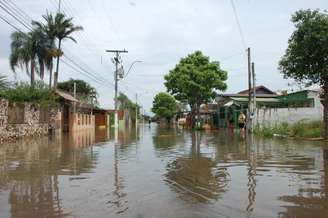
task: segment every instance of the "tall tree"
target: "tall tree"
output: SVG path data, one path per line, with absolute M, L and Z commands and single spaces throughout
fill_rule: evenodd
M 31 85 L 34 85 L 35 79 L 35 70 L 39 73 L 40 77 L 43 78 L 44 70 L 44 58 L 43 58 L 46 53 L 48 46 L 48 41 L 44 36 L 42 32 L 37 29 L 35 29 L 28 33 L 26 33 L 15 31 L 17 32 L 12 33 L 11 37 L 12 43 L 11 41 L 11 45 L 10 66 L 15 73 L 16 67 L 25 68 L 27 73 L 30 77 L 31 81 Z
M 195 126 L 195 114 L 199 118 L 200 113 L 199 112 L 201 104 L 206 103 L 213 99 L 216 95 L 216 90 L 226 90 L 227 86 L 225 82 L 227 79 L 227 72 L 221 69 L 219 62 L 215 61 L 210 61 L 209 57 L 203 55 L 201 51 L 197 51 L 181 59 L 179 63 L 165 77 L 165 85 L 167 89 L 177 100 L 188 103 L 191 109 L 191 112 L 193 127 Z
M 51 21 L 51 26 L 53 23 L 55 30 L 55 36 L 58 40 L 58 50 L 61 51 L 61 45 L 63 40 L 68 39 L 73 40 L 71 41 L 76 42 L 76 40 L 70 35 L 73 33 L 84 29 L 80 26 L 75 26 L 72 22 L 72 18 L 66 18 L 66 16 L 65 15 L 61 13 L 57 13 L 54 18 L 55 19 Z M 57 88 L 59 69 L 59 67 L 60 55 L 57 56 L 56 70 L 54 74 L 54 88 Z
M 173 96 L 170 95 L 170 94 L 163 92 L 161 92 L 157 94 L 154 99 L 153 102 L 152 112 L 156 114 L 157 117 L 166 119 L 169 124 L 171 120 L 174 116 L 177 111 L 177 105 L 176 101 Z
M 48 45 L 49 47 L 46 53 L 43 58 L 44 60 L 45 65 L 49 71 L 49 87 L 51 88 L 52 84 L 53 72 L 53 61 L 54 57 L 57 57 L 63 54 L 62 53 L 59 49 L 57 49 L 55 45 L 56 35 L 56 27 L 54 21 L 53 15 L 48 13 L 47 14 L 42 16 L 45 21 L 45 24 L 41 22 L 35 21 L 31 23 L 38 29 L 43 32 L 48 41 Z
M 117 98 L 118 103 L 119 105 L 119 109 L 125 109 L 129 110 L 130 118 L 131 116 L 132 121 L 135 121 L 136 117 L 136 110 L 140 111 L 139 110 L 139 105 L 138 105 L 130 100 L 125 94 L 120 92 Z
M 326 11 L 322 12 L 318 10 L 300 10 L 293 14 L 291 20 L 295 24 L 296 30 L 292 34 L 288 41 L 288 47 L 284 55 L 279 62 L 279 69 L 285 78 L 291 78 L 300 83 L 304 83 L 308 86 L 315 84 L 319 84 L 323 88 L 324 103 L 323 101 L 324 109 L 324 137 L 328 139 L 328 14 Z
M 6 77 L 1 75 L 0 76 L 0 91 L 7 89 L 9 86 L 9 84 Z

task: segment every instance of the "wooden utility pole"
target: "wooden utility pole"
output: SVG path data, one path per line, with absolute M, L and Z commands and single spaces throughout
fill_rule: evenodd
M 115 128 L 118 128 L 118 110 L 117 112 L 118 106 L 117 101 L 118 83 L 118 71 L 119 57 L 120 53 L 128 53 L 128 51 L 124 50 L 106 50 L 106 52 L 115 53 L 115 59 L 114 57 L 115 65 L 115 71 L 114 75 L 115 87 L 115 97 L 114 101 L 115 107 L 115 120 L 114 124 Z
M 138 126 L 138 95 L 136 92 L 136 108 L 135 121 L 135 125 L 137 129 Z
M 251 130 L 252 122 L 251 118 L 250 116 L 252 111 L 251 98 L 251 76 L 252 72 L 251 67 L 251 52 L 250 48 L 247 49 L 248 61 L 248 111 L 247 118 L 248 122 L 247 124 L 248 130 Z
M 252 81 L 253 85 L 252 83 L 253 87 L 253 110 L 252 114 L 253 112 L 253 118 L 254 118 L 256 110 L 256 85 L 255 70 L 255 65 L 253 61 L 252 64 Z
M 73 87 L 74 98 L 76 99 L 77 95 L 76 97 L 76 82 L 74 82 Z M 76 103 L 74 100 L 74 113 L 76 113 Z M 74 116 L 75 116 L 75 115 L 74 114 Z

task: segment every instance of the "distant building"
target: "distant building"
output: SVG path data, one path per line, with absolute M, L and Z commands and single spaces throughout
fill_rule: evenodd
M 256 106 L 255 123 L 259 125 L 271 125 L 275 123 L 283 122 L 294 123 L 303 120 L 322 120 L 323 106 L 320 101 L 320 94 L 319 90 L 304 90 L 283 95 L 279 95 L 263 85 L 256 87 Z M 238 115 L 242 112 L 247 115 L 248 109 L 249 93 L 247 89 L 234 94 L 221 94 L 216 97 L 216 102 L 218 106 L 217 119 L 217 127 L 227 127 L 232 124 L 237 127 Z

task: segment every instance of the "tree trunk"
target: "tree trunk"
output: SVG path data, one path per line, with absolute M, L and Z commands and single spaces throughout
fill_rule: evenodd
M 195 122 L 196 124 L 195 119 L 195 105 L 191 105 L 191 128 L 194 129 L 195 127 Z
M 57 89 L 58 78 L 59 70 L 59 65 L 60 55 L 58 54 L 56 66 L 56 71 L 54 73 L 54 89 Z M 61 49 L 61 40 L 59 40 L 58 47 L 59 53 Z
M 197 104 L 197 124 L 200 125 L 201 121 L 200 123 L 201 120 L 200 115 L 200 104 Z M 200 127 L 202 126 L 197 126 L 198 129 L 199 127 L 202 128 Z
M 52 74 L 53 67 L 52 63 L 49 70 L 49 87 L 51 90 L 52 84 L 52 76 L 53 72 Z
M 324 92 L 324 100 L 323 104 L 324 108 L 324 112 L 323 116 L 324 122 L 324 133 L 323 135 L 325 139 L 328 139 L 328 81 L 325 81 L 323 88 Z
M 44 79 L 44 69 L 45 71 L 44 66 L 43 64 L 40 64 L 39 68 L 40 66 L 40 77 L 43 82 Z
M 30 67 L 32 68 L 30 69 L 31 73 L 30 71 L 31 75 L 30 74 L 31 77 L 31 86 L 34 86 L 35 80 L 35 64 L 34 60 L 31 60 Z

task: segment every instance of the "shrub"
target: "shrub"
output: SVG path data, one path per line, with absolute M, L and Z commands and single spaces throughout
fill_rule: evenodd
M 55 105 L 56 103 L 56 96 L 51 89 L 48 88 L 45 84 L 41 82 L 37 82 L 34 86 L 30 86 L 30 85 L 26 83 L 22 83 L 13 88 L 7 89 L 0 92 L 0 97 L 5 98 L 12 102 L 26 102 L 37 103 L 43 105 Z
M 286 122 L 281 123 L 273 126 L 256 126 L 254 130 L 255 133 L 266 137 L 270 137 L 276 134 L 280 135 L 284 135 L 293 137 L 308 138 L 316 138 L 320 137 L 322 129 L 322 122 L 320 121 L 300 121 L 294 124 L 289 124 Z

